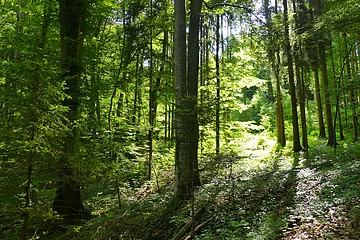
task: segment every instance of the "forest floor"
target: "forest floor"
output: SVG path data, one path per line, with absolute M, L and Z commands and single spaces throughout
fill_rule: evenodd
M 170 171 L 162 173 L 159 189 L 154 182 L 135 187 L 132 191 L 122 192 L 122 200 L 120 208 L 115 191 L 91 191 L 98 194 L 87 203 L 92 206 L 94 218 L 65 228 L 63 232 L 55 231 L 42 236 L 54 239 L 173 239 L 190 239 L 193 230 L 196 239 L 350 239 L 359 239 L 360 233 L 360 151 L 359 144 L 339 144 L 336 151 L 326 146 L 325 141 L 320 140 L 308 152 L 293 153 L 289 150 L 276 151 L 275 142 L 261 135 L 246 135 L 241 143 L 241 152 L 228 154 L 217 157 L 204 155 L 200 162 L 202 185 L 195 192 L 193 201 L 181 207 L 175 207 L 172 200 L 173 182 Z M 192 227 L 179 234 L 194 213 L 196 218 Z

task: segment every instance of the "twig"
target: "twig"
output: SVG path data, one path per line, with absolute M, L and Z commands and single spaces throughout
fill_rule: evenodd
M 185 225 L 171 240 L 181 240 L 182 238 L 188 231 L 193 224 L 195 220 L 200 214 L 203 210 L 203 208 L 199 208 L 194 215 Z M 196 232 L 196 227 L 194 231 Z M 191 233 L 190 231 L 190 235 L 191 237 Z
M 202 229 L 208 222 L 212 220 L 212 218 L 209 219 L 197 226 L 194 230 L 194 235 Z M 188 240 L 192 238 L 193 233 L 189 232 L 191 233 L 189 233 L 184 237 L 180 240 Z

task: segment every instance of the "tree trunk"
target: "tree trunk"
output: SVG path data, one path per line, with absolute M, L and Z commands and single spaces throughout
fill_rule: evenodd
M 243 94 L 243 103 L 245 106 L 245 108 L 246 108 L 247 102 L 247 88 L 245 85 L 245 88 L 244 86 L 242 90 Z M 244 121 L 248 121 L 247 109 L 245 109 L 244 110 L 243 113 L 243 115 Z
M 342 123 L 340 109 L 339 104 L 339 100 L 340 82 L 340 78 L 339 80 L 339 84 L 337 85 L 336 77 L 334 60 L 333 55 L 333 51 L 332 42 L 330 45 L 330 53 L 332 66 L 332 70 L 333 78 L 334 88 L 336 91 L 336 115 L 334 116 L 337 116 L 339 123 L 340 140 L 344 140 L 345 136 L 344 138 Z M 336 134 L 336 122 L 334 122 L 334 134 Z
M 305 107 L 306 97 L 305 90 L 306 88 L 304 74 L 304 69 L 301 69 L 301 75 L 299 92 L 300 92 L 299 98 L 301 115 L 302 127 L 302 144 L 306 151 L 307 151 L 309 146 L 308 145 L 307 127 L 306 120 L 306 111 Z
M 153 38 L 152 34 L 153 34 L 151 23 L 150 26 L 150 57 L 149 78 L 149 120 L 148 141 L 148 148 L 149 146 L 148 155 L 148 165 L 147 180 L 151 180 L 151 172 L 153 161 L 153 136 L 154 124 L 156 116 L 155 110 L 156 106 L 156 90 L 153 83 L 153 68 L 154 70 L 153 63 Z M 153 4 L 152 0 L 150 0 L 150 19 L 152 19 L 153 11 Z
M 216 65 L 216 124 L 215 128 L 216 134 L 216 156 L 219 156 L 220 152 L 220 73 L 219 58 L 220 38 L 220 17 L 218 13 L 216 16 L 216 53 L 215 57 Z
M 300 141 L 297 110 L 297 103 L 295 89 L 294 73 L 293 66 L 293 61 L 291 53 L 291 48 L 289 36 L 288 12 L 287 0 L 283 0 L 284 14 L 285 41 L 285 51 L 287 58 L 288 72 L 290 91 L 291 100 L 292 114 L 293 137 L 293 150 L 294 152 L 298 152 L 302 150 L 302 148 L 300 144 Z
M 329 89 L 328 78 L 327 69 L 326 54 L 325 50 L 326 52 L 325 40 L 323 34 L 320 34 L 320 35 L 318 43 L 319 59 L 319 63 L 321 72 L 322 88 L 323 86 L 325 105 L 326 121 L 327 125 L 328 135 L 328 141 L 327 145 L 329 146 L 333 146 L 336 142 L 333 125 L 332 118 Z M 316 0 L 315 7 L 315 12 L 318 17 L 322 14 L 322 0 Z
M 83 212 L 83 206 L 79 184 L 76 179 L 74 170 L 72 169 L 71 162 L 76 160 L 78 152 L 78 132 L 76 127 L 76 123 L 79 114 L 80 94 L 81 54 L 83 38 L 81 30 L 84 20 L 86 4 L 84 0 L 60 0 L 60 37 L 61 55 L 62 79 L 66 84 L 65 94 L 70 96 L 63 101 L 63 105 L 68 108 L 66 116 L 68 120 L 67 126 L 70 127 L 63 144 L 63 152 L 61 157 L 60 168 L 59 181 L 57 185 L 57 189 L 53 204 L 53 210 L 67 218 L 81 217 Z
M 322 104 L 321 99 L 320 90 L 319 77 L 318 68 L 317 66 L 314 70 L 314 74 L 315 90 L 315 97 L 317 105 L 318 118 L 319 132 L 319 136 L 320 138 L 324 138 L 326 137 L 324 121 L 323 116 Z
M 185 0 L 174 1 L 175 25 L 174 38 L 174 77 L 175 99 L 176 108 L 175 123 L 175 136 L 176 140 L 175 161 L 175 198 L 179 201 L 187 200 L 190 199 L 192 190 L 190 166 L 189 155 L 188 148 L 189 150 L 189 145 L 187 137 L 187 120 L 186 112 L 187 92 L 186 69 L 186 19 Z
M 302 131 L 302 144 L 305 150 L 308 150 L 307 131 L 306 119 L 305 108 L 304 82 L 301 75 L 300 68 L 299 63 L 300 65 L 300 60 L 298 54 L 300 46 L 297 46 L 297 51 L 296 49 L 294 54 L 295 66 L 295 72 L 297 83 L 298 96 L 300 108 L 300 112 Z
M 276 82 L 276 111 L 277 133 L 277 141 L 281 146 L 285 146 L 286 144 L 283 109 L 282 100 L 282 96 L 280 78 L 280 58 L 279 47 L 274 39 L 273 27 L 273 23 L 269 7 L 269 0 L 264 0 L 264 6 L 265 16 L 268 27 L 269 46 L 268 53 L 269 59 L 271 63 L 272 71 L 274 75 Z M 277 0 L 275 2 L 275 14 L 277 14 Z
M 355 87 L 353 82 L 350 64 L 350 56 L 350 52 L 348 49 L 346 35 L 344 35 L 345 51 L 347 53 L 349 53 L 348 56 L 349 56 L 347 60 L 346 59 L 346 64 L 347 76 L 349 84 L 350 90 L 350 97 L 352 113 L 353 122 L 354 140 L 355 141 L 359 140 L 358 139 L 357 117 L 357 113 L 356 108 L 357 110 L 357 105 L 355 95 Z
M 330 101 L 329 87 L 328 80 L 327 67 L 325 49 L 325 45 L 322 41 L 318 43 L 319 49 L 320 62 L 321 74 L 321 78 L 324 91 L 325 108 L 326 112 L 326 119 L 328 134 L 328 141 L 327 145 L 329 146 L 333 146 L 336 142 L 333 126 L 332 119 L 332 115 Z
M 277 137 L 278 141 L 281 145 L 282 146 L 286 146 L 285 126 L 284 121 L 284 117 L 282 99 L 281 85 L 280 78 L 280 56 L 279 49 L 277 49 L 276 54 L 276 60 L 274 60 L 278 63 L 274 66 L 275 70 L 276 86 L 276 93 L 277 91 L 276 98 L 276 105 L 277 129 Z
M 189 28 L 188 45 L 188 90 L 189 110 L 188 108 L 189 116 L 189 151 L 190 171 L 192 174 L 192 181 L 194 186 L 200 186 L 200 179 L 198 163 L 198 149 L 199 135 L 198 112 L 198 86 L 199 64 L 199 41 L 200 15 L 202 4 L 202 0 L 191 0 L 190 7 L 190 13 L 191 11 Z

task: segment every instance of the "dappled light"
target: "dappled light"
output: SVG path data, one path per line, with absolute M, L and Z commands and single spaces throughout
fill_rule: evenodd
M 113 240 L 237 240 L 360 239 L 360 144 L 359 140 L 360 64 L 360 11 L 358 0 L 148 0 L 32 0 L 7 0 L 0 3 L 0 240 L 66 239 Z

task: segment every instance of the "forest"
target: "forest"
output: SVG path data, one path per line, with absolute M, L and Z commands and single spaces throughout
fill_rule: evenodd
M 357 0 L 0 0 L 0 240 L 63 239 L 215 240 L 248 239 L 360 239 L 360 150 L 357 112 L 360 106 L 360 4 Z

